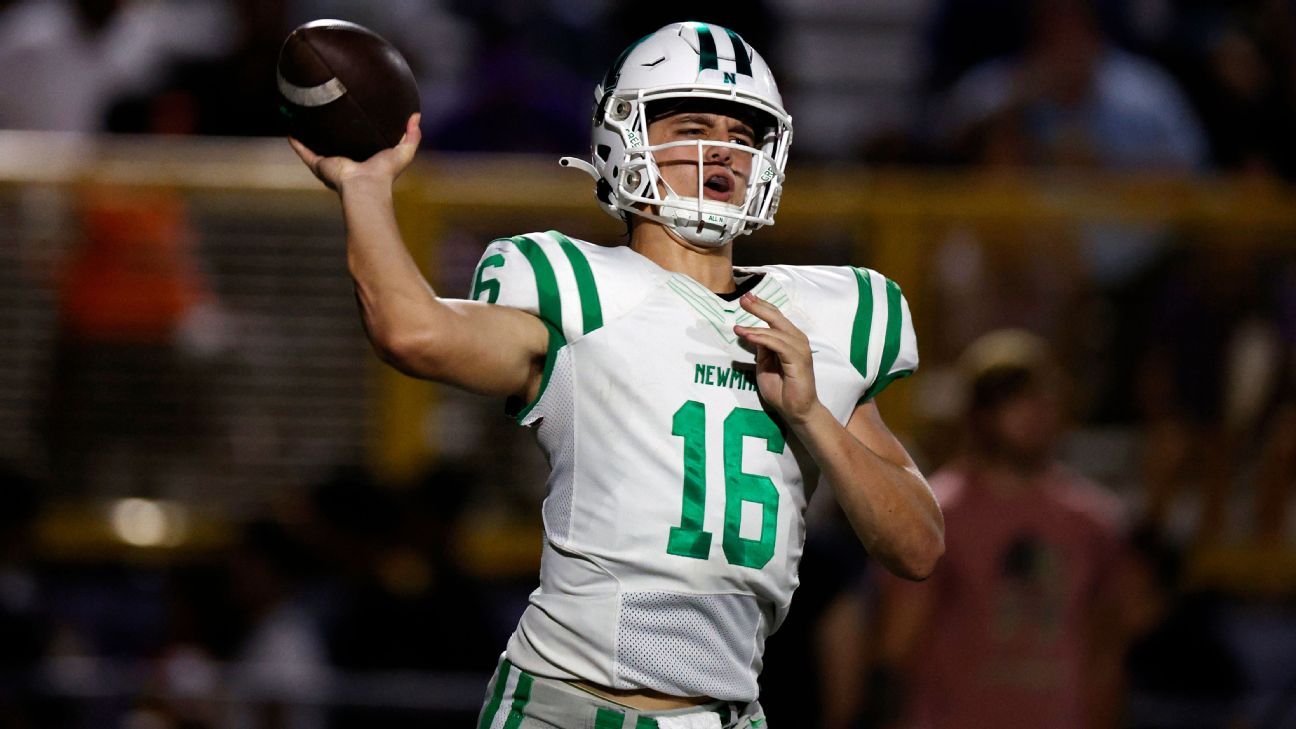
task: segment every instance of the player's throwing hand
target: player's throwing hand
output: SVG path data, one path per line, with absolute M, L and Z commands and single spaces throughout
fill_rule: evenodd
M 421 132 L 419 126 L 420 114 L 415 113 L 407 121 L 406 130 L 399 143 L 394 147 L 380 151 L 365 161 L 358 162 L 343 156 L 325 157 L 317 154 L 296 139 L 289 137 L 290 145 L 315 176 L 331 189 L 337 190 L 348 181 L 361 178 L 390 182 L 394 181 L 412 162 L 421 140 Z

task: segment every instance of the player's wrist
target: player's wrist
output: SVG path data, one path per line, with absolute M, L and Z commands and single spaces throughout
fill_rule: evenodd
M 336 182 L 337 191 L 344 197 L 374 197 L 385 198 L 391 196 L 394 178 L 387 175 L 377 174 L 367 171 L 351 171 L 339 175 Z
M 790 426 L 800 434 L 817 428 L 830 422 L 836 422 L 831 413 L 817 397 L 814 402 L 802 412 L 784 414 L 785 418 Z

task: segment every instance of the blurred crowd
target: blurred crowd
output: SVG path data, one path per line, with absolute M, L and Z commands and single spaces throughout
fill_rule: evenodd
M 33 553 L 33 529 L 49 487 L 7 467 L 0 476 L 7 499 L 0 544 L 0 727 L 258 727 L 467 726 L 475 719 L 481 692 L 531 586 L 473 579 L 457 563 L 451 541 L 469 495 L 479 486 L 472 471 L 443 465 L 410 484 L 382 484 L 361 469 L 341 468 L 299 497 L 282 500 L 269 512 L 240 524 L 221 547 L 151 565 L 105 557 L 62 566 Z
M 1296 628 L 1290 584 L 1228 591 L 1191 575 L 1190 554 L 1155 522 L 1062 460 L 1060 445 L 1070 430 L 1068 374 L 1043 337 L 1018 328 L 983 334 L 961 353 L 955 365 L 959 380 L 951 456 L 927 471 L 945 513 L 947 555 L 927 582 L 912 584 L 876 568 L 824 488 L 814 497 L 795 608 L 768 644 L 761 703 L 779 726 L 869 729 L 987 728 L 1280 729 L 1296 721 Z M 535 556 L 510 556 L 489 541 L 536 543 L 535 525 L 484 529 L 473 510 L 491 488 L 481 464 L 445 461 L 407 482 L 384 482 L 361 467 L 340 467 L 307 489 L 282 489 L 255 515 L 233 522 L 222 540 L 157 558 L 118 551 L 60 559 L 37 532 L 52 501 L 50 486 L 11 466 L 0 470 L 5 503 L 0 527 L 0 727 L 104 727 L 176 729 L 467 726 L 473 722 L 486 680 L 534 585 Z
M 923 333 L 924 373 L 913 381 L 922 429 L 910 435 L 946 511 L 948 556 L 928 583 L 907 585 L 876 571 L 825 493 L 814 501 L 800 588 L 788 622 L 769 642 L 762 696 L 775 728 L 1279 729 L 1296 725 L 1296 584 L 1288 584 L 1296 537 L 1296 255 L 1278 234 L 1097 221 L 1081 226 L 960 224 L 941 231 L 923 257 L 926 282 L 901 282 L 932 323 Z M 55 560 L 37 550 L 51 496 L 73 496 L 94 466 L 80 457 L 111 439 L 130 440 L 139 415 L 99 406 L 125 399 L 162 414 L 173 439 L 138 450 L 137 496 L 166 495 L 151 479 L 195 448 L 202 393 L 175 356 L 177 346 L 204 348 L 194 315 L 214 299 L 195 263 L 180 203 L 165 197 L 88 203 L 87 239 L 66 267 L 45 444 L 52 467 L 40 478 L 6 467 L 0 483 L 0 728 L 119 726 L 133 728 L 470 726 L 487 677 L 535 581 L 530 567 L 488 575 L 471 569 L 460 545 L 472 541 L 465 520 L 483 489 L 499 496 L 510 464 L 443 463 L 409 483 L 389 483 L 350 465 L 238 522 L 219 546 L 162 561 Z M 720 3 L 498 0 L 0 0 L 0 129 L 237 136 L 282 134 L 272 67 L 286 32 L 315 17 L 343 17 L 375 29 L 403 51 L 419 79 L 427 149 L 573 154 L 586 146 L 592 85 L 619 50 L 647 30 L 686 17 L 732 26 L 783 70 L 780 29 L 791 2 Z M 932 0 L 917 33 L 921 59 L 912 117 L 863 139 L 843 139 L 831 157 L 812 144 L 797 163 L 958 168 L 975 180 L 1026 173 L 1233 177 L 1270 184 L 1296 182 L 1296 5 L 1290 0 Z M 1102 467 L 1111 450 L 1071 450 L 1075 424 L 1128 435 L 1138 448 L 1127 471 Z M 86 378 L 86 363 L 112 361 L 143 375 L 132 382 Z M 113 277 L 147 257 L 147 277 Z M 786 98 L 798 96 L 795 80 L 780 78 Z M 538 520 L 538 504 L 517 509 Z
M 426 145 L 432 149 L 571 153 L 585 146 L 592 85 L 618 51 L 643 31 L 682 17 L 697 17 L 736 28 L 772 61 L 788 98 L 798 97 L 794 64 L 781 50 L 794 4 L 767 0 L 730 7 L 720 3 L 500 2 L 473 3 L 456 0 L 397 0 L 375 4 L 354 0 L 8 0 L 0 4 L 0 59 L 17 72 L 0 81 L 0 128 L 147 133 L 275 136 L 282 132 L 272 71 L 281 42 L 292 27 L 319 17 L 341 17 L 369 26 L 392 41 L 408 58 L 421 88 Z M 1223 170 L 1290 178 L 1296 174 L 1296 146 L 1288 134 L 1296 115 L 1296 13 L 1288 0 L 928 0 L 926 20 L 916 26 L 916 115 L 868 138 L 848 140 L 833 155 L 881 163 L 1079 166 L 1150 171 Z M 817 7 L 825 17 L 850 17 L 847 4 Z
M 570 153 L 586 145 L 593 84 L 622 47 L 642 34 L 635 29 L 661 26 L 698 8 L 686 3 L 659 3 L 650 9 L 632 9 L 600 0 L 579 3 L 465 2 L 458 0 L 397 0 L 379 3 L 343 0 L 9 0 L 0 4 L 0 59 L 21 72 L 0 80 L 0 128 L 132 133 L 281 136 L 274 68 L 281 43 L 293 27 L 318 18 L 344 18 L 371 28 L 391 41 L 408 60 L 421 88 L 426 149 Z M 771 20 L 758 3 L 744 25 L 766 33 Z M 737 21 L 749 12 L 730 10 L 720 14 Z

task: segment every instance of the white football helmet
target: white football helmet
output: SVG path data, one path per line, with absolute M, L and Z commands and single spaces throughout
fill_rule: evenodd
M 596 179 L 596 197 L 606 213 L 628 222 L 630 213 L 660 222 L 691 243 L 712 248 L 772 223 L 781 194 L 792 128 L 770 69 L 758 53 L 731 29 L 697 22 L 673 23 L 639 40 L 620 55 L 595 91 L 591 160 L 563 157 L 560 164 L 583 169 Z M 736 104 L 763 121 L 756 130 L 755 148 L 734 142 L 688 140 L 656 145 L 648 144 L 649 105 L 662 109 L 658 103 L 709 102 Z M 752 168 L 741 205 L 703 198 L 703 160 L 708 147 L 728 147 L 752 154 Z M 698 159 L 696 196 L 680 196 L 663 181 L 653 152 L 663 148 L 695 145 Z

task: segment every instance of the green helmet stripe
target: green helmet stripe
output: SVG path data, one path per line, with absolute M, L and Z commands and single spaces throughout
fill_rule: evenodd
M 732 30 L 726 28 L 725 31 L 728 35 L 733 45 L 737 74 L 741 75 L 752 76 L 752 69 L 750 59 L 745 44 L 740 36 Z
M 703 23 L 695 23 L 694 27 L 698 35 L 700 52 L 699 65 L 699 73 L 708 69 L 719 70 L 716 42 L 709 26 Z

